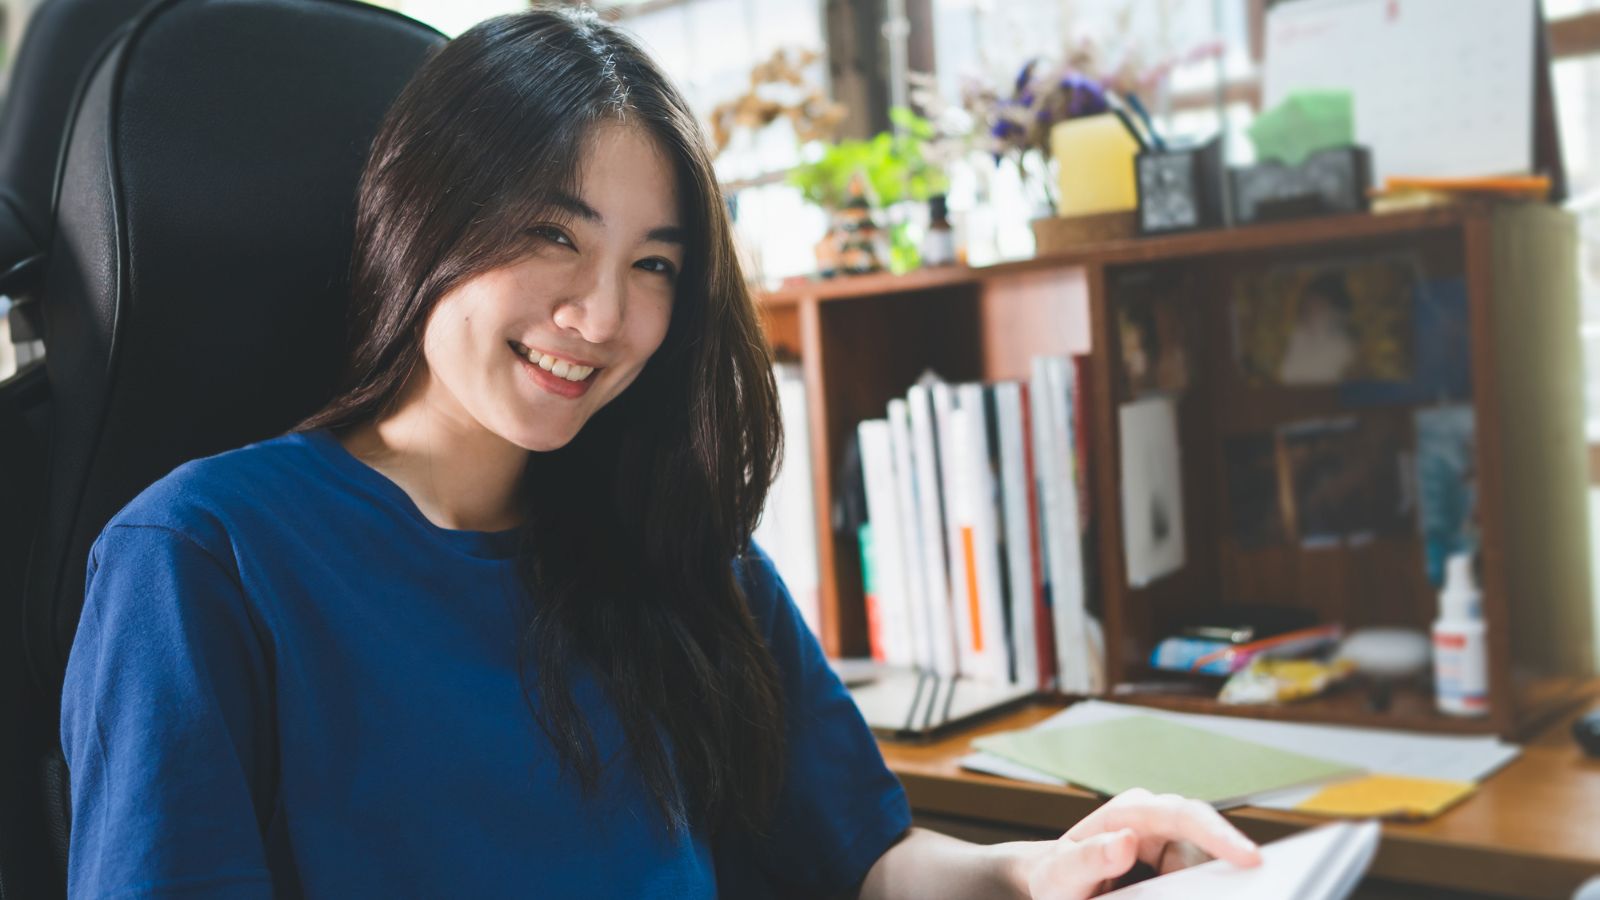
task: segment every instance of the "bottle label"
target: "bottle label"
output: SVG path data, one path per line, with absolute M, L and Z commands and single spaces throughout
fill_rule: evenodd
M 1436 630 L 1433 637 L 1436 701 L 1441 711 L 1457 714 L 1481 714 L 1488 710 L 1486 644 L 1481 634 L 1467 634 Z

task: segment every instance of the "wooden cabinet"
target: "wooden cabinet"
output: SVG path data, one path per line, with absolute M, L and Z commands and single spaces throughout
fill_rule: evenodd
M 822 637 L 830 655 L 865 655 L 868 645 L 856 538 L 829 526 L 844 450 L 857 421 L 877 416 L 928 367 L 952 382 L 1027 378 L 1030 357 L 1046 353 L 1087 354 L 1091 497 L 1098 585 L 1090 604 L 1105 626 L 1110 685 L 1147 681 L 1149 651 L 1184 615 L 1228 602 L 1297 604 L 1350 628 L 1393 624 L 1426 630 L 1438 612 L 1416 529 L 1331 548 L 1289 542 L 1246 548 L 1229 536 L 1223 444 L 1240 433 L 1351 411 L 1336 389 L 1252 385 L 1240 376 L 1232 334 L 1231 299 L 1238 274 L 1265 267 L 1403 253 L 1420 261 L 1425 278 L 1459 277 L 1467 296 L 1484 612 L 1490 642 L 1490 717 L 1481 720 L 1439 716 L 1425 687 L 1399 691 L 1388 711 L 1373 711 L 1357 690 L 1285 707 L 1222 707 L 1207 697 L 1142 692 L 1128 699 L 1167 707 L 1450 731 L 1520 733 L 1571 700 L 1593 667 L 1575 221 L 1561 210 L 1533 204 L 1342 217 L 1086 246 L 1068 254 L 977 269 L 951 268 L 835 280 L 781 290 L 759 298 L 770 340 L 802 360 L 810 403 L 811 446 L 788 451 L 811 453 L 818 507 Z M 1187 559 L 1180 571 L 1140 588 L 1127 584 L 1123 554 L 1118 423 L 1120 354 L 1116 311 L 1129 284 L 1156 277 L 1182 300 L 1189 323 L 1190 384 L 1177 402 Z M 1359 414 L 1408 420 L 1414 405 L 1362 407 Z

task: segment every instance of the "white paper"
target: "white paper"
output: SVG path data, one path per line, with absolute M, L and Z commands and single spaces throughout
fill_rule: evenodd
M 1535 25 L 1534 0 L 1300 0 L 1276 5 L 1266 12 L 1263 87 L 1265 107 L 1270 109 L 1296 89 L 1349 89 L 1354 97 L 1355 141 L 1372 149 L 1376 184 L 1391 176 L 1473 176 L 1525 173 L 1533 169 Z
M 1175 402 L 1166 397 L 1154 397 L 1120 406 L 1121 483 L 1127 581 L 1139 588 L 1181 568 L 1185 561 L 1184 515 Z
M 1374 856 L 1381 834 L 1380 825 L 1371 821 L 1360 823 L 1336 823 L 1311 829 L 1261 847 L 1263 864 L 1246 870 L 1218 859 L 1101 895 L 1119 900 L 1172 900 L 1202 897 L 1226 897 L 1232 900 L 1342 900 L 1352 892 Z

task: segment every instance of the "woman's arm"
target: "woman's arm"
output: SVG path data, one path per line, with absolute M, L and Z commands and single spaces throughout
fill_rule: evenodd
M 165 526 L 112 524 L 95 541 L 88 568 L 83 614 L 68 662 L 62 696 L 61 741 L 71 774 L 71 826 L 67 894 L 73 898 L 182 895 L 188 897 L 270 898 L 274 893 L 259 816 L 269 764 L 260 751 L 276 740 L 267 729 L 268 690 L 266 651 L 254 628 L 234 570 L 185 534 Z
M 1163 873 L 1185 867 L 1212 855 L 1244 867 L 1260 864 L 1259 850 L 1209 805 L 1171 795 L 1154 795 L 1138 789 L 1118 795 L 1053 841 L 977 845 L 921 829 L 912 829 L 906 837 L 887 850 L 870 869 L 860 891 L 861 900 L 894 900 L 917 897 L 1026 898 L 1033 900 L 1080 900 L 1102 892 L 1140 861 Z

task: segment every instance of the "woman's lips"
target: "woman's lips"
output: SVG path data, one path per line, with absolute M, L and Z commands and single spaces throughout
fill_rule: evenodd
M 573 399 L 583 396 L 598 376 L 598 368 L 581 381 L 572 381 L 554 374 L 529 361 L 524 355 L 513 348 L 512 352 L 527 378 L 545 391 L 566 399 Z

